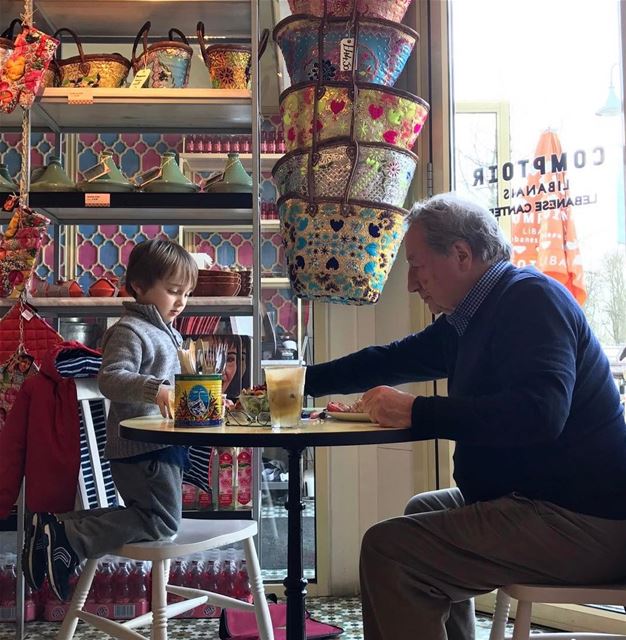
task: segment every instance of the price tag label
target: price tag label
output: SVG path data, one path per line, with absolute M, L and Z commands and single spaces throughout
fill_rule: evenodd
M 146 83 L 151 73 L 151 69 L 147 68 L 143 68 L 138 71 L 135 75 L 130 85 L 129 89 L 135 89 L 142 88 Z
M 84 207 L 110 207 L 110 193 L 85 193 L 85 198 Z
M 27 321 L 29 321 L 33 318 L 34 314 L 28 309 L 24 308 L 21 313 L 22 317 Z
M 354 62 L 354 46 L 355 42 L 354 38 L 343 38 L 340 42 L 340 71 L 352 71 Z
M 68 90 L 67 98 L 68 104 L 78 105 L 79 104 L 93 104 L 94 102 L 93 92 L 91 88 L 76 88 Z

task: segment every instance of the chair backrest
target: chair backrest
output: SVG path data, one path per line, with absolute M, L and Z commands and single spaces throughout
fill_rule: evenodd
M 103 456 L 106 439 L 106 419 L 109 407 L 109 401 L 100 393 L 96 379 L 76 379 L 77 398 L 79 405 L 81 455 L 77 501 L 77 508 L 86 509 L 105 507 L 118 506 L 121 502 L 114 485 L 108 461 Z

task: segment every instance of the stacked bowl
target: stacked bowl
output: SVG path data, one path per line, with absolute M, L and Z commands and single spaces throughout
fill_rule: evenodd
M 237 296 L 241 287 L 241 279 L 238 272 L 219 270 L 204 270 L 200 269 L 198 276 L 198 281 L 192 295 L 202 297 Z
M 287 154 L 275 165 L 273 173 L 280 196 L 278 204 L 290 280 L 299 297 L 351 304 L 365 304 L 377 302 L 403 238 L 407 213 L 403 207 L 419 158 L 411 151 L 428 115 L 429 105 L 419 97 L 393 87 L 420 36 L 401 22 L 412 0 L 288 0 L 295 14 L 278 23 L 273 35 L 282 52 L 292 85 L 280 95 L 280 104 Z

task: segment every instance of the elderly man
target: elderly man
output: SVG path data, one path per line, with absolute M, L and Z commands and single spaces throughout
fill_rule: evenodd
M 310 395 L 363 392 L 362 407 L 381 425 L 410 428 L 416 440 L 444 438 L 456 441 L 454 457 L 456 488 L 417 495 L 410 500 L 403 516 L 378 523 L 364 534 L 361 552 L 361 583 L 366 640 L 463 640 L 474 639 L 473 596 L 513 582 L 569 584 L 611 582 L 626 576 L 626 431 L 623 412 L 607 360 L 580 307 L 564 287 L 532 268 L 515 268 L 509 261 L 511 251 L 494 218 L 484 208 L 446 193 L 414 206 L 405 242 L 409 266 L 408 291 L 417 292 L 439 318 L 425 330 L 388 345 L 367 348 L 343 358 L 308 368 L 306 390 Z M 387 385 L 448 378 L 449 397 L 417 397 Z

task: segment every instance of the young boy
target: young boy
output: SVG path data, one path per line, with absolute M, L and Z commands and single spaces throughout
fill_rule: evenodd
M 197 266 L 187 251 L 173 241 L 156 239 L 138 244 L 130 254 L 125 286 L 137 302 L 125 303 L 124 316 L 104 335 L 102 364 L 98 377 L 100 390 L 111 402 L 108 417 L 105 456 L 109 459 L 114 482 L 126 506 L 115 509 L 96 509 L 85 512 L 59 514 L 35 513 L 26 528 L 23 563 L 26 580 L 35 589 L 40 587 L 47 572 L 51 587 L 59 599 L 68 600 L 68 579 L 82 559 L 100 557 L 127 543 L 162 539 L 176 535 L 182 512 L 181 487 L 183 470 L 187 464 L 187 448 L 129 441 L 119 436 L 119 423 L 127 418 L 159 414 L 169 417 L 169 391 L 174 383 L 174 375 L 180 372 L 177 351 L 183 340 L 171 323 L 182 312 L 197 281 Z

